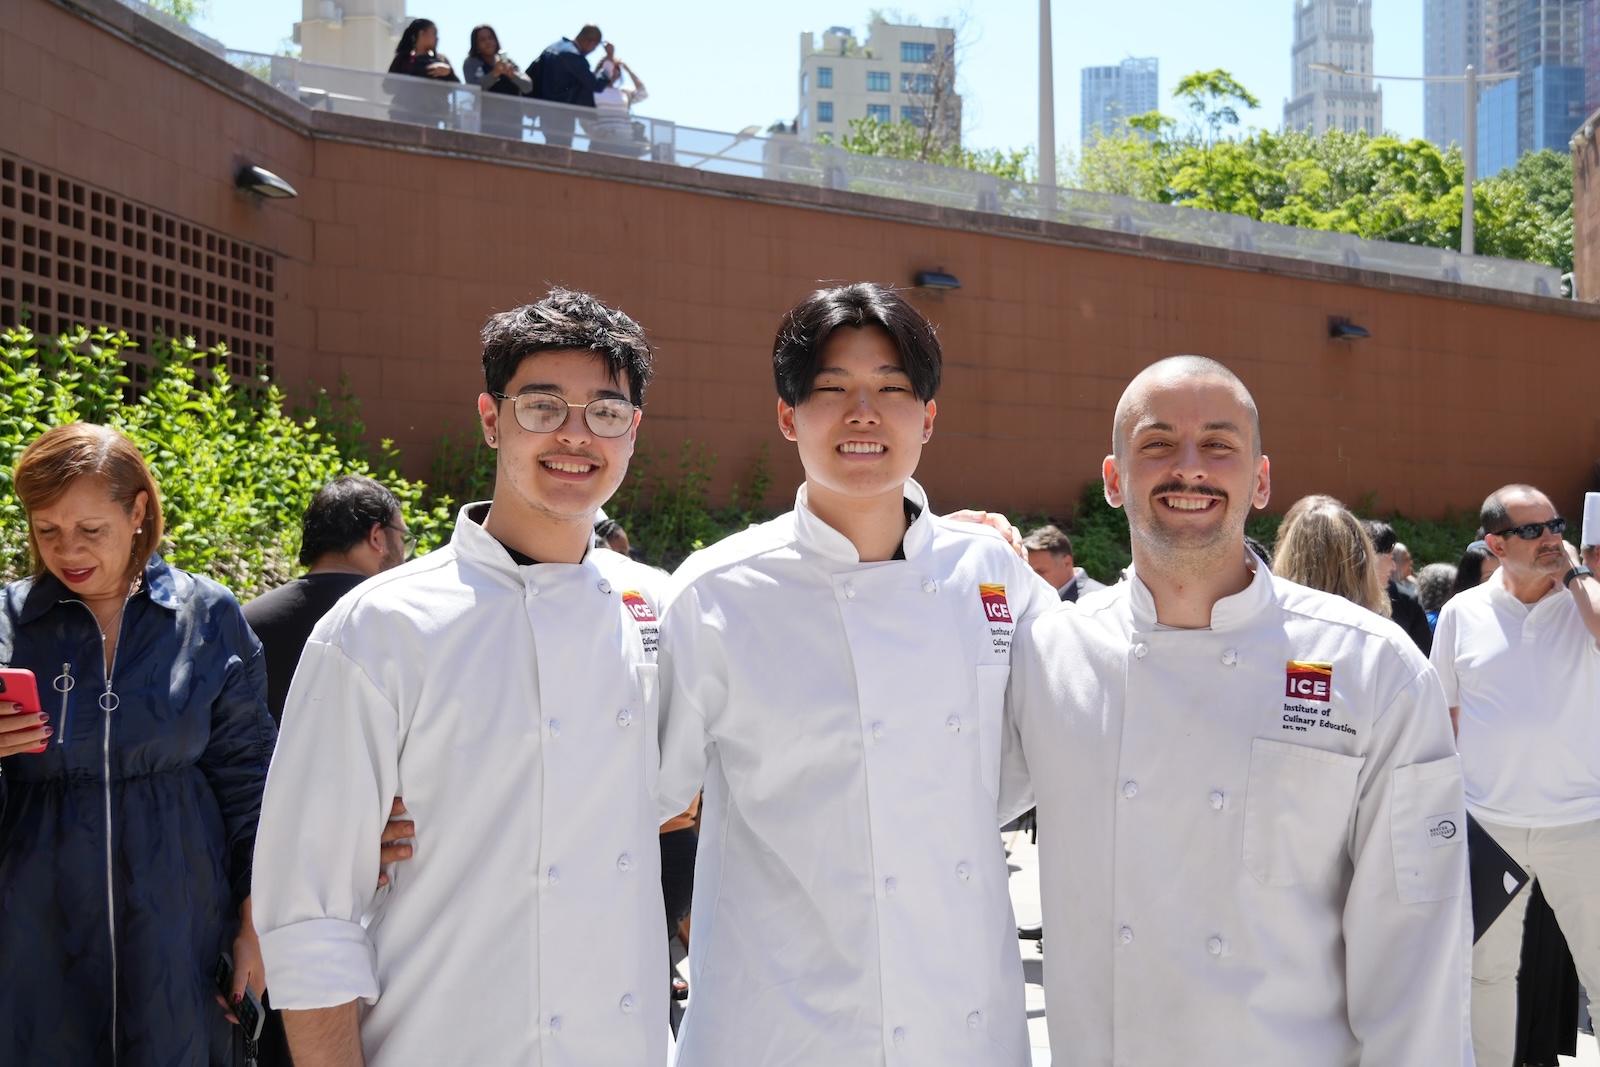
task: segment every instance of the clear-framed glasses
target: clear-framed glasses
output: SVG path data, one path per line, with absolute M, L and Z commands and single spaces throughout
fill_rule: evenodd
M 416 534 L 392 524 L 385 524 L 385 528 L 402 534 L 402 542 L 406 560 L 412 558 L 415 552 L 418 542 L 418 538 Z
M 1566 529 L 1567 524 L 1565 518 L 1557 517 L 1544 522 L 1530 523 L 1500 531 L 1493 531 L 1494 535 L 1505 537 L 1515 537 L 1529 541 L 1535 540 L 1541 537 L 1547 529 L 1552 534 L 1561 535 Z
M 625 435 L 632 426 L 637 407 L 623 398 L 600 398 L 585 404 L 570 403 L 558 395 L 542 392 L 525 392 L 512 396 L 501 393 L 491 393 L 496 399 L 513 401 L 516 421 L 525 430 L 536 433 L 549 433 L 558 429 L 565 423 L 572 408 L 582 408 L 587 428 L 598 437 L 615 438 Z

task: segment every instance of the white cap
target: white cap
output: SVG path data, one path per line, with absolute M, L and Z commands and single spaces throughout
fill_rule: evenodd
M 1587 546 L 1600 544 L 1600 492 L 1588 492 L 1585 498 L 1581 544 Z

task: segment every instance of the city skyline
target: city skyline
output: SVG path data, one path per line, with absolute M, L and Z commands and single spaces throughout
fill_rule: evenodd
M 1080 144 L 1092 144 L 1097 137 L 1113 135 L 1126 131 L 1126 119 L 1160 109 L 1158 57 L 1128 57 L 1116 65 L 1086 67 L 1080 73 Z

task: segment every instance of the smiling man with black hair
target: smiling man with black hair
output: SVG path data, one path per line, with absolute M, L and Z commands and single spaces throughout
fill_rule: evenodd
M 1015 622 L 1057 605 L 1057 597 L 992 529 L 936 518 L 912 475 L 934 427 L 942 354 L 932 326 L 898 294 L 876 285 L 858 284 L 815 292 L 784 316 L 773 353 L 779 430 L 796 445 L 806 475 L 793 511 L 693 555 L 678 572 L 679 590 L 663 622 L 662 815 L 676 814 L 705 786 L 690 955 L 693 997 L 679 1033 L 679 1067 L 905 1063 L 926 1067 L 1019 1067 L 1029 1062 L 1022 973 L 998 827 L 1019 785 L 1003 768 L 1001 716 Z

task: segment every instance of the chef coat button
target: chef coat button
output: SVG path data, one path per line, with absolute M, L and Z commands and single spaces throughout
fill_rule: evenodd
M 560 873 L 557 867 L 553 866 L 547 869 L 547 880 L 548 884 L 553 886 L 558 884 L 560 879 Z
M 1222 661 L 1224 665 L 1233 666 L 1237 664 L 1238 660 L 1238 653 L 1236 649 L 1230 648 L 1225 650 L 1222 655 Z
M 611 584 L 606 580 L 603 579 L 598 582 L 598 588 L 601 593 L 605 594 L 609 594 L 612 589 Z
M 1119 935 L 1120 939 L 1123 944 L 1130 944 L 1134 938 L 1134 934 L 1131 927 L 1123 926 L 1120 930 Z
M 1214 956 L 1222 954 L 1224 947 L 1224 941 L 1219 937 L 1213 937 L 1208 940 L 1207 945 L 1208 952 Z
M 537 586 L 530 585 L 526 587 L 527 596 L 535 597 L 539 594 L 539 590 Z
M 631 857 L 628 853 L 624 853 L 619 856 L 617 863 L 618 871 L 626 872 L 630 870 L 632 865 Z
M 617 716 L 617 722 L 619 726 L 626 727 L 630 725 L 633 720 L 633 713 L 628 709 L 621 709 Z
M 894 1028 L 892 1036 L 896 1044 L 903 1044 L 906 1038 L 906 1031 L 902 1026 Z
M 618 1006 L 623 1013 L 630 1013 L 634 1010 L 635 1004 L 635 999 L 632 994 L 626 994 L 621 999 Z
M 552 1033 L 559 1033 L 562 1025 L 562 1018 L 558 1015 L 553 1015 L 549 1021 L 549 1028 Z
M 963 882 L 969 881 L 970 877 L 970 867 L 964 862 L 958 864 L 956 868 L 956 874 L 959 880 Z
M 980 1012 L 974 1011 L 967 1016 L 967 1023 L 970 1028 L 976 1028 L 980 1026 L 982 1022 L 982 1017 Z
M 937 588 L 937 584 L 931 579 L 924 579 L 922 583 L 922 588 L 925 593 L 932 594 L 936 592 Z M 903 1031 L 896 1031 L 902 1034 Z
M 875 740 L 881 739 L 885 732 L 885 725 L 880 721 L 876 721 L 871 724 L 871 734 Z
M 1134 645 L 1133 650 L 1135 657 L 1141 659 L 1146 656 L 1149 650 L 1147 644 L 1140 642 Z
M 847 598 L 854 598 L 857 593 L 853 584 L 847 583 L 844 587 L 844 593 Z
M 559 719 L 551 718 L 548 723 L 548 731 L 551 737 L 555 737 L 559 736 L 561 729 L 561 724 Z
M 889 877 L 884 880 L 884 889 L 885 895 L 893 895 L 897 889 L 897 880 L 893 877 Z
M 1131 799 L 1136 796 L 1138 789 L 1137 783 L 1133 781 L 1124 782 L 1122 789 L 1122 793 L 1125 798 Z
M 960 733 L 962 724 L 959 716 L 951 715 L 947 720 L 947 729 L 952 733 Z
M 1209 800 L 1211 807 L 1215 810 L 1220 810 L 1224 807 L 1225 797 L 1221 791 L 1212 791 L 1209 795 Z

